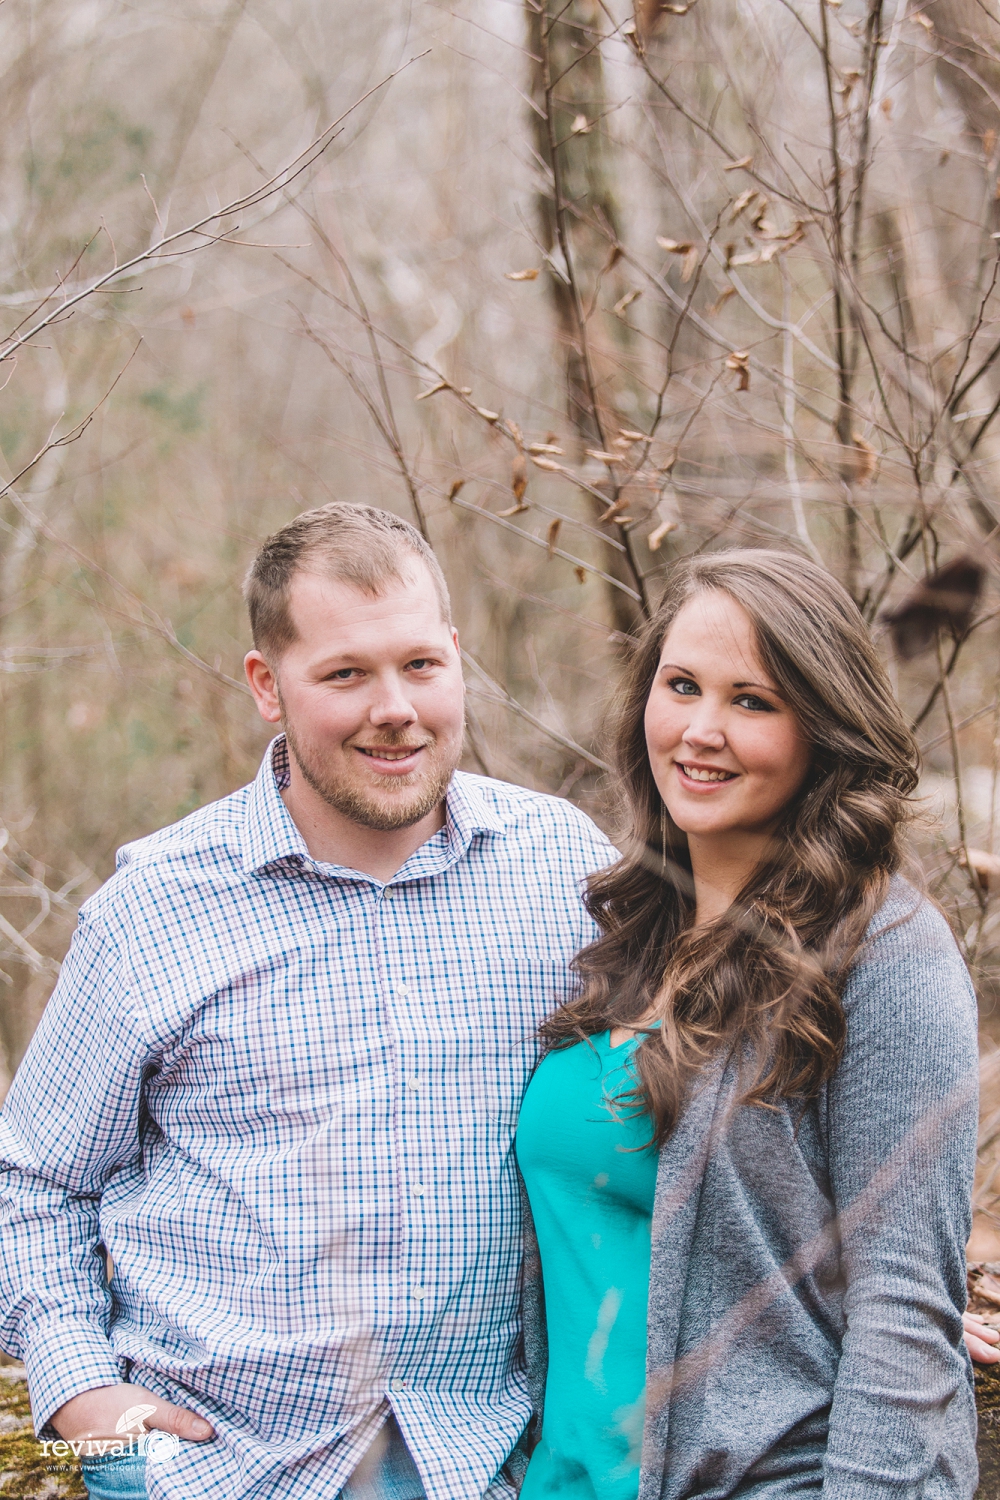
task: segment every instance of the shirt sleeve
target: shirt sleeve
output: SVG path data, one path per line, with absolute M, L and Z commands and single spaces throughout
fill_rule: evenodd
M 830 1500 L 920 1500 L 928 1493 L 969 1496 L 975 1487 L 975 1421 L 971 1367 L 963 1342 L 962 1317 L 966 1302 L 965 1248 L 971 1229 L 971 1192 L 976 1150 L 978 1061 L 976 1007 L 968 973 L 942 917 L 926 902 L 914 916 L 874 938 L 844 993 L 849 1035 L 842 1062 L 828 1090 L 828 1119 L 831 1186 L 837 1210 L 845 1281 L 846 1328 L 831 1410 L 823 1496 Z
M 100 1254 L 99 1197 L 115 1171 L 140 1157 L 139 1103 L 147 1049 L 129 1005 L 126 972 L 120 952 L 98 921 L 82 917 L 57 984 L 0 1113 L 0 1345 L 25 1363 L 36 1429 L 40 1431 L 54 1411 L 77 1393 L 120 1381 L 119 1365 L 107 1339 L 112 1303 Z

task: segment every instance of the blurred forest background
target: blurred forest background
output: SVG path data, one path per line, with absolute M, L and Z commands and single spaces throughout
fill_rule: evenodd
M 915 844 L 930 887 L 950 913 L 979 985 L 983 1023 L 984 1115 L 975 1254 L 1000 1258 L 1000 1035 L 998 565 L 1000 534 L 1000 22 L 971 0 L 644 0 L 635 13 L 621 0 L 423 0 L 361 9 L 311 0 L 210 0 L 167 8 L 108 0 L 25 0 L 0 8 L 0 691 L 3 705 L 0 792 L 0 1093 L 8 1083 L 49 993 L 81 900 L 111 872 L 116 847 L 249 780 L 268 738 L 242 683 L 241 578 L 259 540 L 302 509 L 336 498 L 386 505 L 420 524 L 439 553 L 452 586 L 469 671 L 469 767 L 571 797 L 611 827 L 600 723 L 625 652 L 672 558 L 725 545 L 782 545 L 820 559 L 849 587 L 873 625 L 923 750 L 925 783 Z

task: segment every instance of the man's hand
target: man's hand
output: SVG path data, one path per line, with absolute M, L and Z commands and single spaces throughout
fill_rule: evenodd
M 968 1312 L 964 1313 L 965 1341 L 972 1360 L 979 1363 L 990 1364 L 1000 1362 L 1000 1350 L 996 1347 L 1000 1342 L 1000 1333 L 985 1323 L 980 1315 Z
M 134 1421 L 129 1429 L 135 1436 L 145 1428 L 173 1433 L 180 1439 L 197 1442 L 209 1441 L 215 1434 L 209 1423 L 195 1413 L 167 1402 L 141 1386 L 122 1383 L 93 1389 L 77 1395 L 57 1410 L 51 1417 L 51 1424 L 64 1440 L 75 1441 L 90 1438 L 101 1440 L 120 1440 L 129 1434 L 118 1429 L 119 1419 L 131 1408 L 140 1406 L 155 1408 L 140 1419 L 142 1425 Z

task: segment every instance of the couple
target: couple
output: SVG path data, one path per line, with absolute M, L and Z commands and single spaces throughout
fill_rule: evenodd
M 966 1500 L 976 1488 L 975 1413 L 962 1321 L 976 1118 L 976 1018 L 969 978 L 941 915 L 897 875 L 916 752 L 856 607 L 824 571 L 791 554 L 737 551 L 679 563 L 620 689 L 616 765 L 632 823 L 621 853 L 570 803 L 456 770 L 463 743 L 463 679 L 444 578 L 414 529 L 381 510 L 335 504 L 302 515 L 263 545 L 246 582 L 254 642 L 246 671 L 260 714 L 281 730 L 252 785 L 122 850 L 114 877 L 86 904 L 63 972 L 0 1115 L 0 1344 L 25 1362 L 39 1437 L 83 1445 L 85 1481 L 94 1500 L 419 1500 L 671 1500 L 822 1495 L 828 1500 Z

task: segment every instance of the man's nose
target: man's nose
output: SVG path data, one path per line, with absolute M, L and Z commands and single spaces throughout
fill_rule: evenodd
M 375 725 L 400 727 L 414 721 L 417 717 L 404 684 L 396 675 L 378 680 L 370 711 L 370 721 Z

